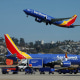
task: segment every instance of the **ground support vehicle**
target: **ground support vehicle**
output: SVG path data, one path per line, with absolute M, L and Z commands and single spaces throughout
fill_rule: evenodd
M 9 74 L 7 73 L 12 72 L 14 74 L 18 74 L 18 67 L 17 66 L 15 67 L 3 67 L 2 70 L 2 74 Z
M 27 64 L 22 63 L 20 64 L 19 64 L 18 68 L 19 66 L 19 71 L 23 72 L 27 66 Z
M 25 74 L 35 74 L 35 70 L 34 69 L 30 67 L 26 67 L 25 70 Z
M 73 67 L 70 67 L 66 68 L 58 69 L 55 71 L 59 73 L 59 74 L 63 73 L 64 74 L 68 73 L 72 74 L 72 73 L 76 74 L 80 72 L 80 68 L 78 66 L 77 68 Z
M 44 67 L 39 69 L 40 74 L 45 74 L 45 72 L 49 72 L 49 74 L 54 74 L 55 69 L 54 68 Z
M 32 58 L 34 59 L 29 59 L 25 60 L 21 63 L 18 65 L 20 66 L 18 66 L 20 71 L 25 71 L 25 68 L 28 67 L 38 68 L 38 69 L 42 67 L 43 67 L 43 60 L 40 58 Z

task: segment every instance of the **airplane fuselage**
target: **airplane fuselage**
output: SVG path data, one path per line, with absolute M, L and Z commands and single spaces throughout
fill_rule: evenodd
M 32 9 L 27 9 L 23 10 L 26 14 L 31 16 L 35 17 L 35 21 L 40 22 L 38 23 L 45 22 L 47 26 L 49 23 L 50 25 L 53 24 L 61 27 L 70 28 L 74 28 L 75 26 L 73 24 L 75 21 L 77 17 L 77 15 L 71 16 L 73 17 L 65 18 L 55 18 L 40 12 Z M 70 19 L 67 21 L 62 21 L 66 19 Z M 78 24 L 78 26 L 79 26 L 79 25 Z
M 46 64 L 52 62 L 56 62 L 58 60 L 63 60 L 63 62 L 65 58 L 65 54 L 28 54 L 33 58 L 42 58 L 43 59 L 43 63 Z M 68 60 L 66 61 L 70 61 L 72 65 L 77 64 L 75 65 L 80 65 L 80 55 L 76 55 L 68 54 L 67 57 L 68 55 Z
M 58 25 L 63 23 L 63 21 L 59 21 L 51 22 L 51 19 L 55 19 L 55 18 L 45 14 L 38 11 L 36 11 L 31 9 L 27 9 L 23 11 L 28 15 L 35 17 L 35 21 L 37 18 L 37 22 L 39 19 L 39 22 L 45 22 L 47 25 L 48 23 L 51 24 Z

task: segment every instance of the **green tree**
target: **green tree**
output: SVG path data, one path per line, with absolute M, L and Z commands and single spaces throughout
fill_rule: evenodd
M 25 46 L 25 43 L 24 38 L 20 38 L 20 46 Z
M 17 45 L 19 45 L 18 42 L 20 41 L 16 38 L 12 37 L 13 42 Z
M 1 36 L 0 38 L 0 42 L 3 42 L 4 40 Z
M 29 47 L 34 47 L 34 46 L 33 42 L 30 42 L 29 45 Z

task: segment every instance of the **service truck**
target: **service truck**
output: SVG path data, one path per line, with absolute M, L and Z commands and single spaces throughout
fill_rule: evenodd
M 19 63 L 19 67 L 18 65 L 20 71 L 24 71 L 26 67 L 41 68 L 43 67 L 43 60 L 40 58 L 34 58 L 32 59 L 27 59 L 23 60 Z

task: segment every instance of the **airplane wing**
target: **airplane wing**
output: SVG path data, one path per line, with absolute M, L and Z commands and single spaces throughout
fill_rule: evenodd
M 61 21 L 66 19 L 70 19 L 72 17 L 67 17 L 69 18 L 59 18 L 51 19 L 51 22 Z
M 11 57 L 16 57 L 16 54 L 12 54 L 10 55 L 6 55 L 7 58 L 8 56 Z

